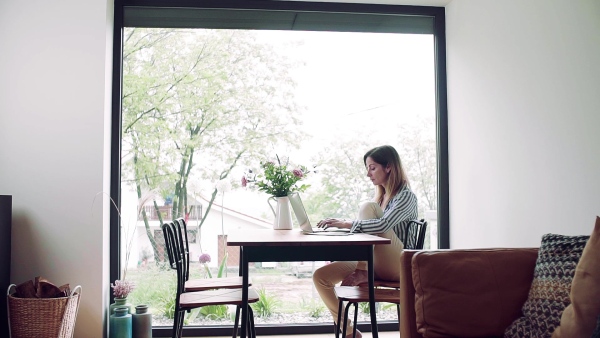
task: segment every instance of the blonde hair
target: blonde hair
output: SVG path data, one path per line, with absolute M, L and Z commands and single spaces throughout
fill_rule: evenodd
M 379 185 L 376 188 L 375 201 L 380 204 L 382 203 L 387 189 L 389 190 L 389 197 L 396 195 L 401 190 L 410 185 L 408 179 L 401 162 L 400 157 L 396 150 L 392 146 L 386 145 L 382 146 L 376 147 L 370 150 L 365 154 L 363 160 L 366 167 L 366 158 L 370 158 L 375 162 L 381 165 L 385 168 L 390 168 L 390 171 L 387 182 L 385 186 Z

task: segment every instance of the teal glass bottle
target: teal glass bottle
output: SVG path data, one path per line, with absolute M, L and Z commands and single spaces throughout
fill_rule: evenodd
M 109 311 L 110 309 L 109 315 L 111 315 L 114 313 L 114 309 L 117 307 L 127 307 L 129 315 L 130 314 L 132 313 L 132 305 L 129 303 L 127 298 L 114 298 L 114 303 L 110 304 L 109 307 Z
M 132 326 L 133 324 L 132 337 L 135 338 L 152 338 L 152 315 L 148 311 L 148 305 L 139 305 L 135 307 L 135 312 L 132 316 Z
M 114 312 L 110 317 L 109 326 L 109 338 L 132 338 L 132 315 L 128 313 L 128 308 L 124 306 L 120 307 L 115 307 Z

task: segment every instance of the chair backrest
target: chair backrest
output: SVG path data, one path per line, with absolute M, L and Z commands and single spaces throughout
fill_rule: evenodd
M 405 240 L 403 244 L 405 249 L 416 250 L 422 250 L 424 245 L 425 235 L 427 227 L 427 222 L 423 219 L 419 220 L 413 220 L 409 222 L 408 226 Z
M 173 222 L 162 224 L 163 233 L 165 240 L 165 245 L 172 268 L 174 267 L 177 272 L 177 305 L 179 301 L 179 295 L 185 291 L 185 275 L 187 274 L 183 248 L 181 241 L 178 235 L 178 226 Z
M 168 240 L 173 240 L 169 238 L 166 236 L 171 236 L 171 234 L 167 232 L 166 226 L 167 228 L 169 225 L 169 223 L 164 223 L 161 227 L 163 234 L 165 242 L 165 249 L 169 260 L 169 264 L 171 268 L 172 269 L 176 269 L 175 259 L 173 249 L 174 248 L 168 245 L 171 245 Z
M 180 244 L 183 255 L 186 272 L 185 277 L 185 281 L 189 280 L 190 253 L 189 246 L 187 228 L 186 222 L 183 218 L 179 218 L 174 221 L 176 231 Z

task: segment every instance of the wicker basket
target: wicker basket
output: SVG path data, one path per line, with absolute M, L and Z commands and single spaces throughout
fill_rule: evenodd
M 12 338 L 69 338 L 73 337 L 75 323 L 79 305 L 81 292 L 81 286 L 76 286 L 68 297 L 50 298 L 19 298 L 12 296 L 11 289 L 16 286 L 13 284 L 8 287 L 7 296 L 8 313 L 10 336 Z

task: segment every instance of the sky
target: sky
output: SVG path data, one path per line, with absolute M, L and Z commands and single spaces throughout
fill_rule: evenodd
M 279 48 L 291 57 L 303 61 L 306 66 L 296 69 L 292 74 L 298 84 L 296 98 L 300 105 L 306 107 L 303 113 L 304 129 L 314 138 L 294 155 L 302 160 L 309 160 L 311 150 L 344 135 L 363 133 L 368 137 L 370 133 L 394 133 L 398 123 L 412 122 L 417 115 L 435 115 L 434 56 L 433 36 L 429 35 L 419 35 L 375 33 L 259 31 L 261 38 L 270 43 L 283 45 L 290 41 L 303 41 L 302 45 L 295 47 Z

